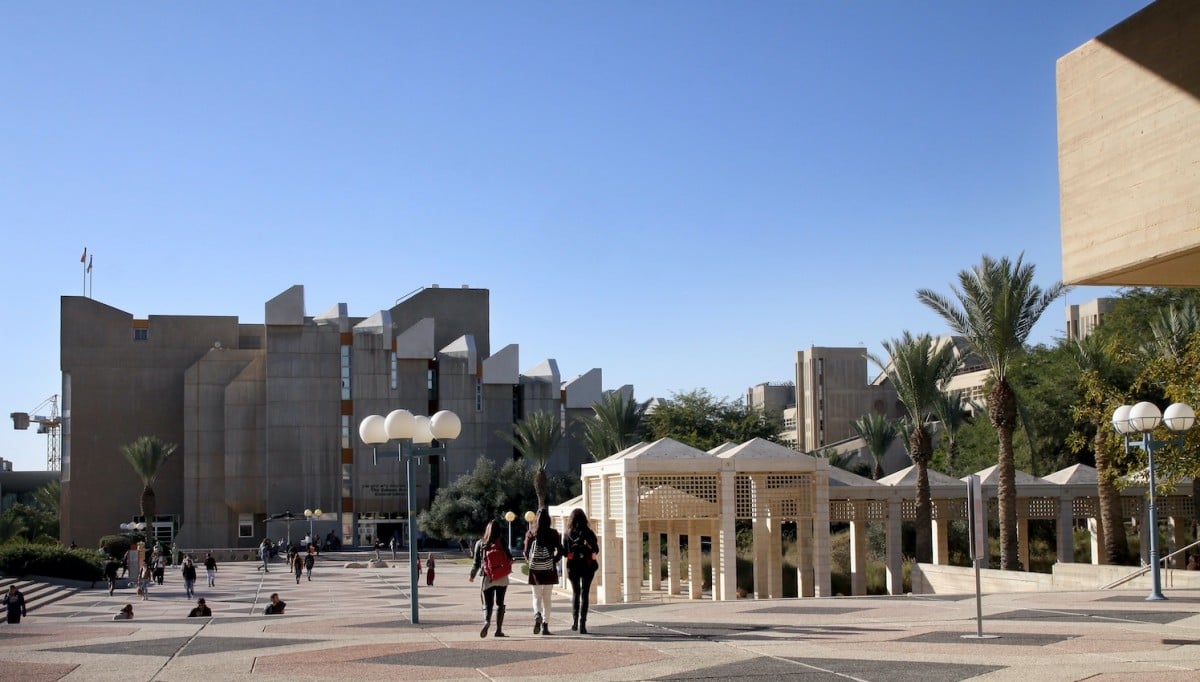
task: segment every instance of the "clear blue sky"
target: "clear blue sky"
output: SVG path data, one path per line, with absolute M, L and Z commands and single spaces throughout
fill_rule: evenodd
M 0 213 L 5 333 L 0 339 L 0 412 L 26 411 L 59 390 L 59 296 L 83 293 L 81 251 L 94 254 L 93 298 L 134 314 L 219 314 L 262 323 L 264 302 L 293 284 L 305 284 L 308 315 L 346 301 L 352 315 L 367 316 L 423 284 L 491 289 L 493 349 L 519 342 L 522 370 L 552 356 L 566 379 L 601 366 L 606 388 L 634 383 L 638 399 L 701 388 L 732 399 L 760 381 L 792 379 L 794 351 L 813 345 L 870 347 L 904 331 L 943 333 L 946 326 L 914 299 L 918 287 L 942 289 L 982 255 L 1027 255 L 1045 285 L 1061 277 L 1054 76 L 1056 59 L 1146 5 L 1145 0 L 794 2 L 208 2 L 4 2 L 0 15 Z M 45 468 L 45 436 L 0 427 L 0 454 L 24 470 Z M 1034 333 L 1039 342 L 1062 335 L 1064 308 L 1055 305 Z M 1081 287 L 1068 300 L 1084 302 L 1108 291 Z

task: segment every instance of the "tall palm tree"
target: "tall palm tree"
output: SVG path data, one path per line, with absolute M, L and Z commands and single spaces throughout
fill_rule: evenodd
M 932 407 L 934 415 L 938 418 L 943 432 L 947 440 L 947 458 L 950 463 L 954 462 L 958 453 L 957 434 L 960 428 L 969 422 L 971 418 L 971 411 L 967 409 L 970 402 L 963 397 L 961 393 L 942 391 Z
M 545 507 L 548 481 L 546 471 L 549 459 L 562 437 L 561 425 L 556 413 L 549 411 L 539 411 L 531 414 L 514 424 L 513 435 L 502 434 L 513 446 L 521 456 L 531 462 L 535 466 L 534 486 L 539 508 Z
M 594 415 L 585 421 L 583 437 L 586 446 L 594 461 L 598 461 L 624 449 L 635 442 L 641 433 L 642 421 L 645 405 L 640 405 L 619 391 L 613 391 L 606 394 L 592 406 Z
M 142 481 L 144 486 L 140 502 L 140 510 L 149 531 L 152 535 L 152 525 L 156 509 L 156 498 L 152 486 L 165 462 L 176 449 L 176 444 L 167 443 L 156 436 L 142 436 L 130 444 L 121 447 L 122 453 L 129 462 L 137 475 Z
M 873 479 L 878 480 L 884 476 L 883 462 L 887 451 L 900 433 L 895 421 L 882 414 L 872 412 L 863 415 L 851 424 L 853 430 L 864 442 L 874 461 Z
M 1146 358 L 1165 357 L 1176 361 L 1181 360 L 1191 338 L 1200 327 L 1200 316 L 1191 302 L 1186 301 L 1179 305 L 1160 309 L 1157 316 L 1149 322 L 1151 337 L 1149 341 L 1142 346 L 1141 351 Z
M 917 469 L 916 534 L 916 557 L 919 562 L 929 562 L 932 558 L 932 536 L 931 523 L 932 513 L 931 494 L 928 476 L 928 466 L 933 450 L 928 418 L 943 387 L 950 379 L 961 363 L 951 343 L 938 343 L 928 334 L 915 336 L 905 330 L 900 338 L 884 342 L 883 347 L 888 352 L 889 360 L 885 362 L 872 355 L 867 356 L 886 373 L 912 425 L 909 437 L 909 454 Z
M 1023 263 L 1023 254 L 1014 262 L 1005 257 L 998 260 L 984 254 L 980 263 L 958 274 L 959 287 L 951 286 L 953 299 L 928 289 L 917 291 L 918 299 L 943 317 L 955 333 L 964 336 L 972 351 L 989 363 L 991 386 L 988 398 L 989 415 L 998 435 L 998 497 L 1000 520 L 1001 568 L 1005 570 L 1019 570 L 1016 524 L 1016 496 L 1013 434 L 1017 420 L 1016 394 L 1008 379 L 1010 367 L 1025 348 L 1026 339 L 1048 305 L 1068 290 L 1060 281 L 1043 290 L 1033 283 L 1034 265 Z
M 41 486 L 35 490 L 33 494 L 36 505 L 40 508 L 55 515 L 60 515 L 61 481 L 57 480 L 53 480 Z
M 1074 356 L 1080 371 L 1078 382 L 1081 397 L 1073 409 L 1075 417 L 1090 424 L 1095 429 L 1092 444 L 1098 477 L 1098 492 L 1100 520 L 1106 563 L 1117 565 L 1124 564 L 1130 555 L 1125 531 L 1120 495 L 1115 485 L 1114 455 L 1119 456 L 1119 441 L 1112 429 L 1108 427 L 1109 417 L 1115 408 L 1123 403 L 1121 391 L 1117 385 L 1129 382 L 1123 378 L 1126 371 L 1109 345 L 1102 341 L 1098 335 L 1094 334 L 1076 340 Z

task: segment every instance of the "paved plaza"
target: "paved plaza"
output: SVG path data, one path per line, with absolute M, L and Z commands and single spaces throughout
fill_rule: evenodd
M 83 589 L 36 609 L 19 625 L 0 625 L 0 680 L 342 680 L 393 679 L 448 680 L 703 680 L 748 679 L 907 681 L 1000 680 L 1200 680 L 1200 591 L 1168 591 L 1169 602 L 1145 602 L 1143 591 L 985 595 L 983 631 L 995 639 L 963 638 L 976 633 L 974 596 L 883 597 L 717 602 L 680 599 L 593 607 L 587 636 L 570 631 L 570 595 L 556 595 L 549 636 L 532 634 L 529 588 L 521 583 L 509 587 L 506 639 L 480 638 L 479 584 L 467 582 L 468 566 L 447 558 L 438 562 L 435 586 L 420 586 L 420 624 L 410 623 L 407 566 L 352 570 L 330 555 L 318 562 L 312 580 L 297 583 L 280 562 L 264 575 L 252 563 L 222 564 L 215 588 L 208 588 L 201 570 L 198 593 L 212 607 L 214 618 L 185 618 L 192 606 L 176 570 L 143 602 L 126 588 L 109 598 L 106 589 Z M 288 602 L 285 616 L 266 616 L 261 613 L 272 591 Z M 126 603 L 134 604 L 135 620 L 114 622 L 111 618 Z

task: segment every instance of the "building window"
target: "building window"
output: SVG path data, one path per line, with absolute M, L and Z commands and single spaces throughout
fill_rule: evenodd
M 351 481 L 352 471 L 352 465 L 348 463 L 344 463 L 342 466 L 342 475 L 341 496 L 344 498 L 348 498 L 352 497 L 352 485 Z
M 438 400 L 438 377 L 436 367 L 431 362 L 431 366 L 427 369 L 427 380 L 428 400 L 434 402 Z
M 481 412 L 483 409 L 483 400 L 482 379 L 477 377 L 475 389 L 475 408 L 477 412 Z
M 253 515 L 249 513 L 240 513 L 238 517 L 238 538 L 247 538 L 254 537 L 253 528 Z
M 148 328 L 135 328 L 133 331 L 133 335 L 134 341 L 148 341 Z
M 390 386 L 391 390 L 396 390 L 398 387 L 398 363 L 396 354 L 393 351 L 390 358 Z
M 351 442 L 351 415 L 341 415 L 341 449 L 348 449 L 352 447 Z
M 346 400 L 351 399 L 351 347 L 344 344 L 341 348 L 341 399 Z

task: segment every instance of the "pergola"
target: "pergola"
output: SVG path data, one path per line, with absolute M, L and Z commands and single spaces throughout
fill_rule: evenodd
M 681 596 L 686 575 L 687 598 L 704 598 L 701 551 L 687 551 L 686 571 L 680 562 L 683 550 L 712 545 L 712 600 L 737 599 L 736 552 L 736 521 L 750 521 L 753 534 L 753 598 L 783 597 L 783 524 L 795 524 L 798 550 L 797 583 L 799 596 L 831 596 L 829 524 L 849 524 L 851 594 L 866 594 L 867 525 L 885 524 L 887 587 L 891 595 L 903 592 L 901 526 L 916 517 L 916 469 L 912 466 L 875 481 L 829 466 L 828 462 L 758 438 L 739 445 L 726 444 L 706 452 L 669 439 L 634 445 L 601 461 L 582 465 L 582 496 L 549 509 L 559 528 L 564 529 L 572 509 L 583 507 L 600 542 L 600 568 L 594 585 L 598 604 L 639 601 L 643 590 Z M 1092 532 L 1092 563 L 1103 563 L 1102 540 L 1098 532 L 1097 474 L 1092 467 L 1078 464 L 1042 478 L 1016 471 L 1019 557 L 1028 571 L 1029 521 L 1050 520 L 1057 526 L 1057 561 L 1068 564 L 1074 561 L 1073 532 L 1077 521 L 1085 521 Z M 949 523 L 967 520 L 966 482 L 931 470 L 933 564 L 949 563 Z M 1160 496 L 1158 509 L 1174 530 L 1175 546 L 1181 546 L 1194 507 L 1182 484 L 1169 494 Z M 1121 491 L 1124 517 L 1139 520 L 1144 516 L 1146 487 L 1135 482 Z M 998 519 L 996 466 L 979 472 L 991 519 Z M 648 575 L 644 575 L 643 542 L 649 542 Z M 665 581 L 661 545 L 665 535 Z M 1139 522 L 1143 537 L 1149 531 Z

